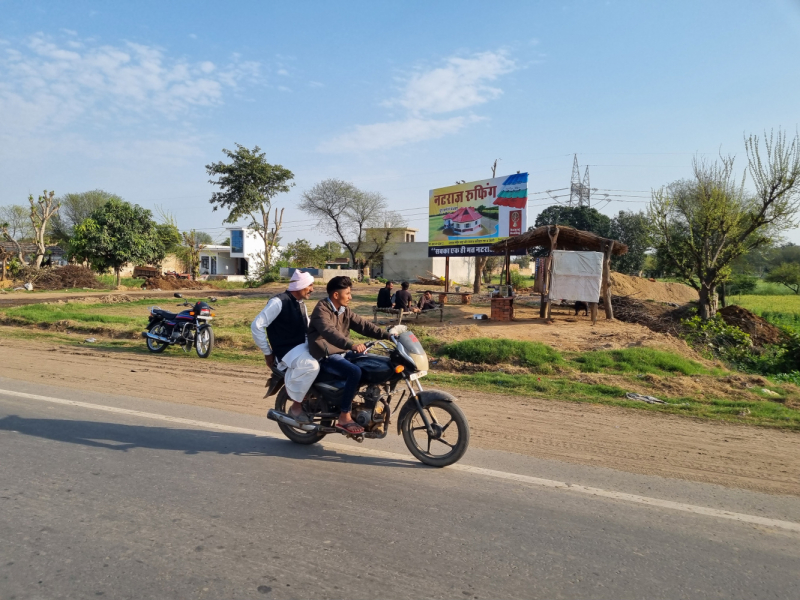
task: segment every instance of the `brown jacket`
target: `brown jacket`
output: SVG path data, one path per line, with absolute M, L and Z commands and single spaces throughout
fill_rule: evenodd
M 318 360 L 324 358 L 328 355 L 345 353 L 357 344 L 348 337 L 351 329 L 362 335 L 378 339 L 388 339 L 388 334 L 372 323 L 354 313 L 345 306 L 340 314 L 335 311 L 329 299 L 325 298 L 318 303 L 311 314 L 308 332 L 308 342 L 311 355 Z

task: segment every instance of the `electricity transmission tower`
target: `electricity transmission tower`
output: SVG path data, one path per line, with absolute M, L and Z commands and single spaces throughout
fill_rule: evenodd
M 586 167 L 584 176 L 581 182 L 579 167 L 577 159 L 577 155 L 574 155 L 574 161 L 573 165 L 570 189 L 570 194 L 569 207 L 590 207 L 591 193 L 589 171 L 589 166 Z

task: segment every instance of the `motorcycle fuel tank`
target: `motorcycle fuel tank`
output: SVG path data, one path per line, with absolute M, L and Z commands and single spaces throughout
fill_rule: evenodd
M 357 356 L 352 359 L 353 364 L 361 368 L 362 372 L 361 384 L 379 384 L 385 382 L 391 378 L 394 373 L 394 370 L 388 357 L 371 355 L 367 354 Z

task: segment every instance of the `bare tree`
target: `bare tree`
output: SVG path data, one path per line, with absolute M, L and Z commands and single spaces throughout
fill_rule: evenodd
M 54 198 L 54 192 L 45 190 L 42 195 L 38 196 L 38 200 L 34 201 L 33 195 L 29 195 L 30 212 L 29 216 L 34 232 L 34 239 L 37 249 L 34 261 L 34 265 L 37 269 L 40 268 L 46 253 L 46 239 L 48 223 L 53 216 L 56 215 L 60 207 L 60 203 Z
M 730 277 L 731 263 L 751 250 L 768 245 L 774 238 L 797 224 L 796 215 L 800 205 L 800 139 L 797 134 L 789 143 L 784 132 L 765 136 L 763 152 L 759 136 L 752 135 L 744 140 L 749 163 L 749 171 L 755 187 L 755 194 L 748 194 L 745 188 L 745 174 L 740 181 L 734 171 L 734 157 L 722 157 L 714 164 L 695 158 L 693 180 L 674 183 L 653 193 L 647 215 L 654 226 L 657 249 L 667 260 L 668 264 L 681 278 L 698 291 L 700 299 L 700 316 L 704 319 L 712 318 L 717 310 L 716 287 Z
M 387 201 L 380 193 L 362 191 L 350 183 L 335 179 L 327 179 L 315 185 L 311 190 L 304 192 L 299 208 L 318 220 L 318 225 L 322 230 L 336 238 L 347 250 L 354 265 L 360 261 L 368 262 L 382 253 L 391 240 L 393 230 L 405 226 L 405 221 L 399 214 L 387 210 Z

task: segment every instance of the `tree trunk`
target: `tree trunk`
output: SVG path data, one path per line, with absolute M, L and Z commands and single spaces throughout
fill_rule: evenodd
M 475 256 L 475 274 L 473 286 L 473 293 L 477 294 L 480 293 L 483 274 L 483 271 L 487 263 L 488 257 L 484 256 Z
M 715 286 L 709 286 L 703 282 L 699 291 L 699 316 L 704 320 L 712 319 L 716 315 L 717 309 L 717 300 L 715 292 Z
M 0 281 L 5 281 L 6 277 L 7 260 L 8 259 L 4 256 L 2 260 L 2 270 L 0 270 Z
M 118 288 L 121 284 L 121 273 L 120 268 L 116 267 L 118 268 L 113 269 L 115 270 L 116 281 L 116 285 Z

